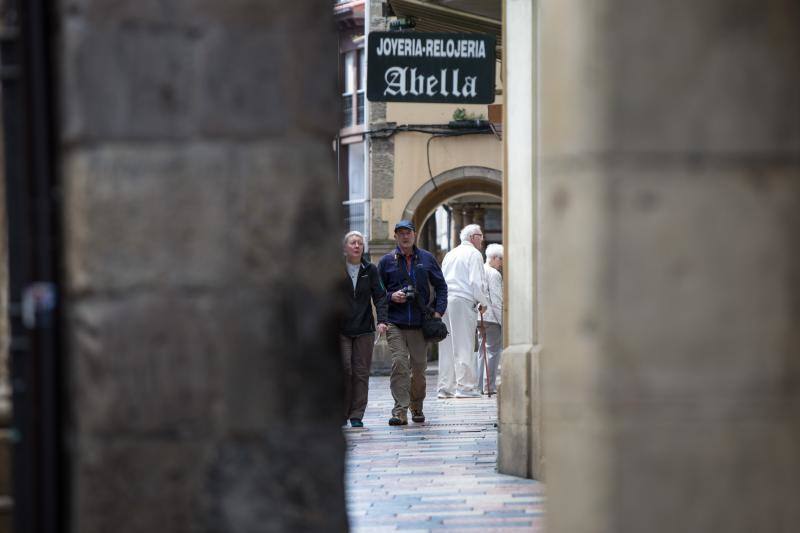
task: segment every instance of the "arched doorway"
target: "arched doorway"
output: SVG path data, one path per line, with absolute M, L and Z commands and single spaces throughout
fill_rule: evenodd
M 412 220 L 418 229 L 418 244 L 439 256 L 439 260 L 454 245 L 458 245 L 458 233 L 463 226 L 472 223 L 480 224 L 487 235 L 487 242 L 502 242 L 502 174 L 499 170 L 485 167 L 465 166 L 452 169 L 437 175 L 418 189 L 409 200 L 403 212 L 403 218 Z

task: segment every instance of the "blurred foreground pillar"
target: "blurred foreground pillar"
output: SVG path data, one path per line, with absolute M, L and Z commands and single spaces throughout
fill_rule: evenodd
M 344 444 L 340 429 L 340 370 L 331 289 L 337 270 L 323 266 L 338 261 L 339 228 L 331 143 L 337 127 L 336 48 L 329 1 L 206 2 L 116 2 L 64 0 L 60 2 L 61 147 L 66 265 L 66 320 L 71 421 L 68 428 L 71 530 L 80 533 L 139 532 L 341 531 L 346 528 L 343 481 Z
M 540 1 L 538 13 L 539 49 L 541 282 L 540 336 L 543 358 L 544 423 L 549 533 L 795 532 L 800 522 L 800 159 L 800 5 L 795 0 L 675 3 L 652 0 Z
M 503 201 L 505 253 L 504 270 L 505 310 L 503 331 L 505 339 L 501 367 L 501 383 L 498 396 L 498 469 L 501 473 L 544 480 L 544 467 L 540 373 L 542 363 L 539 339 L 539 285 L 538 185 L 536 167 L 538 155 L 536 75 L 538 3 L 525 0 L 504 0 L 503 19 L 503 74 L 506 103 L 504 107 L 504 146 Z

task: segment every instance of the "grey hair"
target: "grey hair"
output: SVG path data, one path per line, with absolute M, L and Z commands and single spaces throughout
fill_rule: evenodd
M 496 257 L 503 258 L 503 246 L 500 244 L 489 244 L 486 248 L 485 252 L 486 258 L 487 265 L 491 259 Z
M 471 237 L 477 233 L 481 233 L 481 229 L 479 225 L 475 224 L 469 224 L 462 229 L 460 233 L 460 238 L 461 242 L 468 242 Z
M 362 240 L 362 244 L 365 244 L 365 240 L 364 236 L 361 232 L 357 231 L 349 231 L 344 237 L 342 243 L 343 246 L 347 245 L 348 241 L 351 237 L 357 236 L 358 237 Z

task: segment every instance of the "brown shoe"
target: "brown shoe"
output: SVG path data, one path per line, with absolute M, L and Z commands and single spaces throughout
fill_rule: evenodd
M 412 421 L 416 423 L 421 423 L 425 422 L 425 416 L 422 410 L 412 410 Z
M 399 413 L 397 414 L 393 414 L 391 418 L 389 419 L 388 424 L 392 426 L 408 425 L 407 417 L 406 413 Z

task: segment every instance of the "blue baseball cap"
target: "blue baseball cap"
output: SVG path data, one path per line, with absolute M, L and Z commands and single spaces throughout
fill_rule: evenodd
M 400 220 L 395 226 L 394 230 L 396 233 L 398 229 L 407 229 L 415 232 L 416 230 L 415 226 L 414 225 L 411 221 L 407 220 Z

